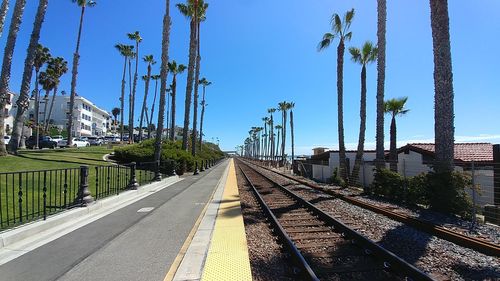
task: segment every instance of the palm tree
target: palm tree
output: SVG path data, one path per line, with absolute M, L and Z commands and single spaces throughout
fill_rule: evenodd
M 182 64 L 177 65 L 176 61 L 174 59 L 172 62 L 168 62 L 168 71 L 173 75 L 171 88 L 172 90 L 172 100 L 171 121 L 170 119 L 171 124 L 170 129 L 171 127 L 170 136 L 170 140 L 174 141 L 175 139 L 175 126 L 176 104 L 176 91 L 177 81 L 176 79 L 178 74 L 180 74 L 186 70 L 186 66 Z
M 42 86 L 42 89 L 45 90 L 44 103 L 43 123 L 44 133 L 46 133 L 45 127 L 46 129 L 47 125 L 47 110 L 50 92 L 55 88 L 55 78 L 54 69 L 47 67 L 46 71 L 41 72 L 39 76 L 39 82 Z
M 165 99 L 167 86 L 168 64 L 169 59 L 168 54 L 170 31 L 171 20 L 169 10 L 170 4 L 170 0 L 166 0 L 166 10 L 163 22 L 162 45 L 161 65 L 161 69 L 160 73 L 161 79 L 160 93 L 159 110 L 156 137 L 155 144 L 154 159 L 158 166 L 157 167 L 155 178 L 157 180 L 161 180 L 161 175 L 159 171 L 159 166 L 161 158 L 161 150 L 162 148 L 161 143 L 163 131 L 164 122 L 165 104 Z
M 286 130 L 287 116 L 287 112 L 289 108 L 289 104 L 285 101 L 278 103 L 278 110 L 282 112 L 282 133 L 281 154 L 281 158 L 282 163 L 283 167 L 285 163 L 285 157 L 284 159 L 285 154 L 285 150 L 286 146 L 285 147 L 286 141 Z
M 349 29 L 351 25 L 354 15 L 354 9 L 352 9 L 346 13 L 342 19 L 338 14 L 334 14 L 331 19 L 332 29 L 332 33 L 325 33 L 322 40 L 319 44 L 318 49 L 323 50 L 327 48 L 336 37 L 339 38 L 339 43 L 337 49 L 337 90 L 338 120 L 339 153 L 339 159 L 340 173 L 343 179 L 347 182 L 347 171 L 345 147 L 344 137 L 343 116 L 343 67 L 345 47 L 345 41 L 349 41 L 352 37 L 352 33 Z
M 152 65 L 156 64 L 156 62 L 154 59 L 153 55 L 146 55 L 143 59 L 143 61 L 147 63 L 147 75 L 142 78 L 146 78 L 145 81 L 146 82 L 145 87 L 145 91 L 142 108 L 140 119 L 140 123 L 139 127 L 140 129 L 139 136 L 139 140 L 142 141 L 143 137 L 143 132 L 142 128 L 143 124 L 143 119 L 146 108 L 148 92 L 149 92 L 149 84 L 151 77 L 151 73 Z
M 135 61 L 135 69 L 134 76 L 133 85 L 130 103 L 129 126 L 129 142 L 131 143 L 135 142 L 134 141 L 133 135 L 134 125 L 135 99 L 138 76 L 138 71 L 139 49 L 139 45 L 141 41 L 142 43 L 142 38 L 140 35 L 139 31 L 135 31 L 134 33 L 128 33 L 127 35 L 129 39 L 135 41 L 136 46 Z M 139 130 L 142 131 L 142 129 Z
M 197 20 L 198 4 L 199 0 L 187 0 L 187 4 L 176 4 L 176 6 L 181 13 L 181 14 L 190 19 L 190 34 L 189 53 L 188 70 L 186 90 L 185 105 L 184 119 L 183 134 L 182 149 L 187 151 L 188 145 L 189 120 L 190 116 L 191 98 L 192 97 L 195 69 L 195 64 L 197 45 Z
M 385 113 L 391 114 L 390 141 L 390 152 L 389 157 L 391 170 L 397 172 L 397 136 L 396 117 L 404 115 L 410 111 L 404 108 L 409 97 L 405 97 L 397 99 L 392 99 L 385 101 L 384 106 L 385 104 Z
M 40 34 L 48 4 L 48 0 L 40 0 L 38 6 L 34 24 L 30 39 L 30 41 L 27 52 L 21 85 L 20 94 L 17 103 L 18 108 L 14 122 L 14 127 L 12 133 L 12 137 L 9 143 L 9 148 L 10 152 L 16 154 L 19 146 L 19 141 L 22 137 L 22 133 L 25 121 L 24 118 L 25 113 L 29 106 L 29 101 L 30 87 L 33 71 L 33 67 L 37 55 L 38 45 Z
M 269 122 L 269 117 L 266 116 L 261 119 L 264 123 L 264 138 L 263 145 L 264 159 L 265 161 L 267 157 L 268 139 L 268 135 L 269 137 L 268 130 L 267 126 Z
M 358 146 L 353 169 L 351 176 L 351 182 L 356 182 L 358 178 L 364 151 L 365 136 L 366 130 L 366 91 L 367 93 L 366 84 L 366 65 L 373 62 L 377 59 L 377 49 L 371 42 L 367 41 L 363 45 L 361 49 L 354 47 L 350 47 L 349 50 L 351 57 L 352 61 L 361 65 L 362 66 L 361 75 L 361 87 L 360 110 L 360 129 L 359 133 Z
M 202 100 L 201 105 L 202 107 L 200 125 L 200 133 L 199 142 L 200 152 L 202 149 L 202 143 L 203 131 L 203 127 L 204 119 L 205 109 L 207 105 L 205 100 L 206 94 L 206 87 L 211 85 L 213 83 L 209 81 L 204 77 L 198 82 L 203 86 L 203 89 Z
M 114 130 L 116 134 L 117 128 L 117 116 L 120 115 L 121 111 L 121 109 L 116 107 L 114 107 L 111 112 L 114 118 Z
M 149 122 L 149 126 L 151 126 L 153 118 L 155 106 L 156 99 L 157 95 L 158 85 L 158 80 L 160 79 L 160 75 L 153 75 L 152 74 L 151 79 L 155 81 L 155 92 L 152 105 L 151 108 L 150 118 Z M 151 127 L 148 127 L 148 139 L 152 138 L 151 137 L 151 131 L 149 128 Z
M 273 113 L 277 110 L 274 108 L 270 108 L 266 111 L 270 114 L 270 141 L 270 149 L 269 153 L 272 163 L 274 160 L 274 154 L 275 156 L 274 149 L 274 136 L 275 138 L 274 130 L 274 126 Z
M 292 163 L 292 171 L 293 169 L 294 153 L 294 128 L 293 113 L 293 109 L 296 103 L 292 102 L 288 104 L 288 108 L 290 111 L 290 120 L 291 138 L 291 143 Z
M 38 149 L 39 135 L 39 86 L 39 75 L 41 67 L 47 62 L 51 59 L 50 50 L 40 44 L 38 44 L 35 58 L 33 67 L 35 68 L 35 115 L 34 120 L 36 127 L 36 149 Z
M 279 153 L 280 137 L 280 131 L 281 131 L 283 127 L 281 125 L 277 125 L 273 128 L 277 130 L 277 139 L 276 148 L 275 157 L 276 157 L 275 161 L 278 161 L 279 157 Z M 283 157 L 283 155 L 280 156 Z
M 9 3 L 9 1 L 7 0 L 3 0 L 1 5 L 0 8 L 0 37 L 1 37 L 3 30 L 4 25 L 6 16 L 7 14 Z
M 69 108 L 69 113 L 67 130 L 68 140 L 68 146 L 72 146 L 72 133 L 73 121 L 74 105 L 74 101 L 76 94 L 76 89 L 78 70 L 78 66 L 80 57 L 79 52 L 83 22 L 84 14 L 87 7 L 93 7 L 96 5 L 96 1 L 90 0 L 71 0 L 72 2 L 77 4 L 77 6 L 81 8 L 81 12 L 78 33 L 76 47 L 75 52 L 73 58 L 72 73 L 71 88 Z
M 169 135 L 170 118 L 170 102 L 172 94 L 171 84 L 170 87 L 166 89 L 167 101 L 167 124 L 166 129 L 168 137 Z
M 124 127 L 124 102 L 125 94 L 126 74 L 127 64 L 133 56 L 134 52 L 133 51 L 134 46 L 130 45 L 118 44 L 114 46 L 120 53 L 124 58 L 124 65 L 122 78 L 121 85 L 120 109 L 121 111 L 120 118 L 120 141 L 123 141 Z
M 54 84 L 53 94 L 50 107 L 49 110 L 46 120 L 45 125 L 45 131 L 47 131 L 50 118 L 51 118 L 53 108 L 55 99 L 60 81 L 60 78 L 68 71 L 67 62 L 62 57 L 58 57 L 50 60 L 48 64 L 48 68 L 53 69 L 52 73 L 53 77 L 52 77 Z
M 206 19 L 206 11 L 208 8 L 208 4 L 203 2 L 203 0 L 199 0 L 198 7 L 197 11 L 195 12 L 196 16 L 197 28 L 197 52 L 196 65 L 194 85 L 193 113 L 193 119 L 192 142 L 192 155 L 195 156 L 196 154 L 197 129 L 198 107 L 198 89 L 199 85 L 200 65 L 201 60 L 200 49 L 200 22 L 205 21 Z
M 16 0 L 13 14 L 9 29 L 9 33 L 7 39 L 5 47 L 1 73 L 0 76 L 0 110 L 0 133 L 0 156 L 5 156 L 7 153 L 4 140 L 5 119 L 4 113 L 4 109 L 6 104 L 8 100 L 8 93 L 9 83 L 11 72 L 12 59 L 17 38 L 17 34 L 19 30 L 24 9 L 27 0 Z
M 386 0 L 377 0 L 377 11 L 378 15 L 377 24 L 377 46 L 378 50 L 377 61 L 377 79 L 376 112 L 376 160 L 375 162 L 378 168 L 384 167 L 384 101 L 385 73 L 386 29 L 386 17 L 387 15 Z
M 433 42 L 434 66 L 435 106 L 435 152 L 436 156 L 434 168 L 437 173 L 449 172 L 453 171 L 454 151 L 454 103 L 453 80 L 449 25 L 448 5 L 447 0 L 430 0 L 431 19 L 431 23 Z

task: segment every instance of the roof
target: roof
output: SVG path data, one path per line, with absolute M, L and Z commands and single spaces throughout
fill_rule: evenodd
M 454 157 L 456 161 L 467 162 L 493 162 L 493 144 L 489 143 L 455 143 L 454 150 Z M 435 152 L 435 144 L 431 143 L 412 143 L 398 149 L 398 154 L 404 151 L 411 150 L 419 153 L 426 154 L 430 156 L 434 156 Z

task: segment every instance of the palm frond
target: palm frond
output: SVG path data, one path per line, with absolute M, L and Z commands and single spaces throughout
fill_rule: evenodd
M 331 33 L 325 33 L 322 40 L 319 43 L 317 49 L 318 47 L 318 51 L 324 50 L 324 49 L 328 48 L 335 36 Z
M 362 63 L 362 59 L 361 50 L 359 48 L 355 47 L 349 47 L 349 51 L 351 55 L 351 60 L 357 63 Z

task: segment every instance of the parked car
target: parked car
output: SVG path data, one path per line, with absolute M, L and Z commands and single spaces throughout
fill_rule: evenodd
M 106 136 L 105 138 L 105 142 L 108 143 L 114 144 L 119 143 L 120 143 L 120 138 L 116 136 Z
M 58 142 L 54 141 L 51 137 L 47 136 L 42 136 L 44 137 L 40 137 L 38 142 L 39 148 L 51 148 L 53 149 L 58 147 L 59 146 Z M 30 136 L 26 141 L 26 147 L 32 149 L 34 149 L 36 146 L 36 137 L 34 136 Z
M 55 140 L 58 144 L 58 147 L 63 147 L 63 141 L 64 139 L 62 135 L 55 135 L 57 136 L 53 136 L 51 137 L 54 142 Z
M 72 138 L 72 147 L 89 147 L 90 145 L 91 144 L 87 141 L 80 138 Z M 61 141 L 61 147 L 68 147 L 68 141 L 69 140 L 65 139 Z
M 87 136 L 86 141 L 88 141 L 91 146 L 100 146 L 104 144 L 104 141 L 102 137 L 88 137 Z
M 4 135 L 4 141 L 5 145 L 8 145 L 10 141 L 11 137 L 6 135 L 5 137 Z

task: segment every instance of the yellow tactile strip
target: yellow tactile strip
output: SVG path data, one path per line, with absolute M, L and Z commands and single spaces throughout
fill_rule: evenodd
M 234 164 L 233 160 L 230 161 L 229 173 L 222 197 L 222 201 L 220 205 L 210 246 L 201 280 L 206 281 L 214 280 L 218 281 L 225 280 L 252 280 L 247 244 L 243 219 L 241 209 Z

